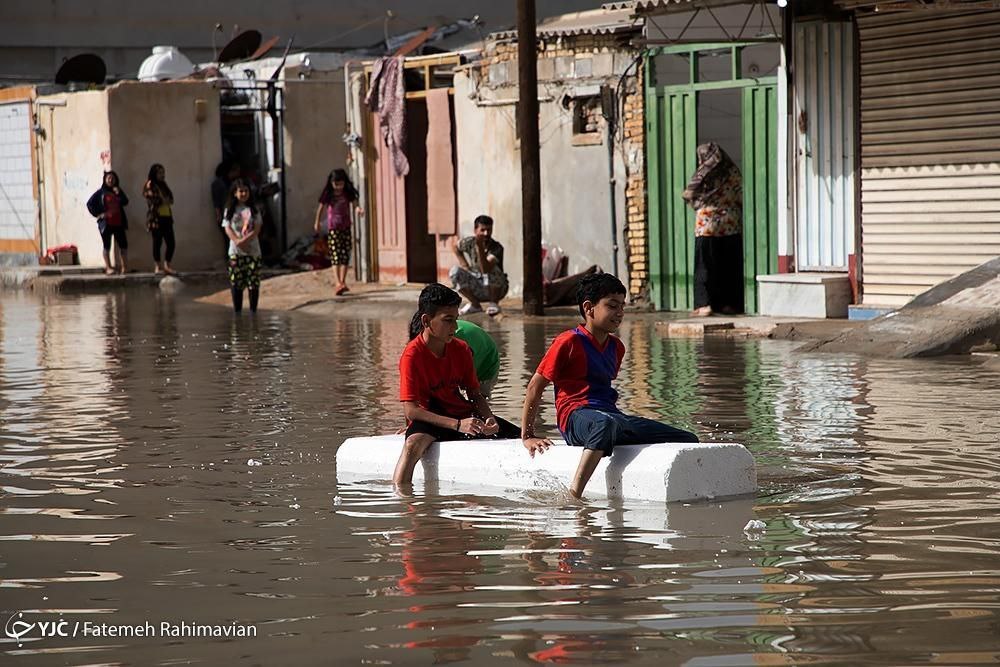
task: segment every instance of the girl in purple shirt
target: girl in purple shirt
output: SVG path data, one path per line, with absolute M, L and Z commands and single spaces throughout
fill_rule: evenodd
M 351 232 L 351 208 L 353 204 L 358 216 L 364 215 L 364 211 L 358 204 L 358 192 L 343 169 L 336 169 L 330 173 L 320 196 L 313 228 L 318 235 L 325 229 L 328 235 L 328 245 L 331 262 L 336 272 L 337 284 L 335 293 L 338 297 L 348 291 L 346 280 L 352 243 Z

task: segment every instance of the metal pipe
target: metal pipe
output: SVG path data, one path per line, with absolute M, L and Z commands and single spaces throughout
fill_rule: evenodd
M 371 261 L 367 246 L 370 235 L 370 222 L 367 227 L 361 220 L 356 225 L 357 233 L 355 237 L 355 279 L 360 281 L 371 282 Z M 368 183 L 368 174 L 364 167 L 364 144 L 359 151 L 355 151 L 353 147 L 348 146 L 348 150 L 351 157 L 351 173 L 360 196 L 364 198 L 365 219 L 371 221 L 373 214 L 369 200 Z M 363 60 L 347 60 L 343 66 L 346 121 L 350 126 L 352 132 L 363 138 L 363 126 L 355 127 L 353 120 L 357 111 L 359 120 L 363 120 L 363 111 L 357 110 L 351 91 L 351 73 L 350 69 L 352 65 L 364 64 Z M 357 153 L 360 152 L 361 156 L 359 161 Z
M 614 139 L 616 131 L 616 119 L 614 93 L 610 86 L 604 85 L 602 89 L 602 112 L 606 121 L 606 130 L 608 157 L 609 181 L 609 196 L 612 250 L 612 273 L 618 275 L 618 261 L 619 247 L 617 233 L 616 182 L 614 164 Z

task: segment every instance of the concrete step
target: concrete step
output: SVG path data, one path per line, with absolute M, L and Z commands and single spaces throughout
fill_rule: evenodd
M 752 455 L 742 445 L 713 443 L 660 443 L 617 447 L 613 455 L 602 460 L 587 487 L 584 496 L 662 502 L 703 500 L 752 494 L 756 492 L 756 472 Z M 432 481 L 449 484 L 449 488 L 484 495 L 499 495 L 504 489 L 565 491 L 575 472 L 582 450 L 559 441 L 545 453 L 531 458 L 519 439 L 492 441 L 441 442 L 433 444 L 416 467 L 414 481 Z M 341 445 L 336 456 L 338 480 L 343 481 L 361 476 L 368 479 L 386 479 L 391 477 L 404 441 L 403 435 L 350 438 Z
M 831 273 L 802 272 L 798 273 L 757 275 L 760 315 L 820 318 L 846 318 L 848 314 L 848 305 L 854 300 L 848 273 Z

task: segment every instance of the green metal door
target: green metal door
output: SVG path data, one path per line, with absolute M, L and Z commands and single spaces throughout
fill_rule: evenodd
M 695 166 L 696 130 L 696 94 L 692 92 L 659 94 L 652 98 L 651 112 L 652 134 L 660 139 L 649 143 L 650 221 L 650 282 L 653 302 L 661 309 L 674 310 L 690 309 L 693 301 L 694 225 L 694 213 L 680 197 Z
M 777 224 L 776 153 L 777 105 L 775 77 L 743 78 L 740 62 L 745 43 L 685 45 L 652 49 L 647 52 L 645 61 L 647 138 L 647 171 L 650 297 L 656 308 L 667 310 L 690 310 L 693 306 L 694 248 L 694 213 L 680 197 L 695 167 L 698 132 L 697 121 L 699 92 L 725 89 L 741 89 L 742 168 L 744 193 L 744 274 L 745 308 L 748 313 L 758 312 L 756 275 L 777 272 Z M 654 58 L 666 54 L 683 54 L 689 61 L 690 74 L 686 83 L 657 84 Z M 699 81 L 698 53 L 730 51 L 732 64 L 731 79 Z
M 748 313 L 758 313 L 758 298 L 756 276 L 777 273 L 777 140 L 777 99 L 775 86 L 761 86 L 743 89 L 742 98 L 743 208 L 745 308 Z

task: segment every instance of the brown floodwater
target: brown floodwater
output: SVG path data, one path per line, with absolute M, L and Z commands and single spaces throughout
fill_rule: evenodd
M 620 381 L 622 407 L 697 431 L 704 440 L 743 442 L 757 458 L 760 488 L 754 499 L 684 505 L 574 503 L 559 489 L 497 495 L 457 495 L 418 484 L 413 497 L 398 497 L 385 479 L 337 480 L 335 454 L 345 437 L 395 431 L 399 424 L 397 359 L 405 342 L 406 318 L 363 318 L 263 312 L 253 317 L 195 303 L 188 296 L 139 291 L 77 296 L 0 295 L 0 583 L 0 663 L 34 665 L 151 664 L 378 665 L 476 664 L 810 665 L 987 664 L 1000 662 L 1000 369 L 979 359 L 893 361 L 794 353 L 793 345 L 777 341 L 667 339 L 649 319 L 628 318 L 621 332 L 629 351 Z M 566 322 L 487 322 L 504 355 L 494 409 L 517 421 L 525 384 L 546 345 Z M 163 636 L 161 622 L 177 631 L 181 623 L 255 632 L 253 637 Z M 102 628 L 146 629 L 149 636 L 94 636 Z M 751 518 L 764 522 L 763 530 L 743 532 Z M 550 392 L 544 422 L 554 423 Z

